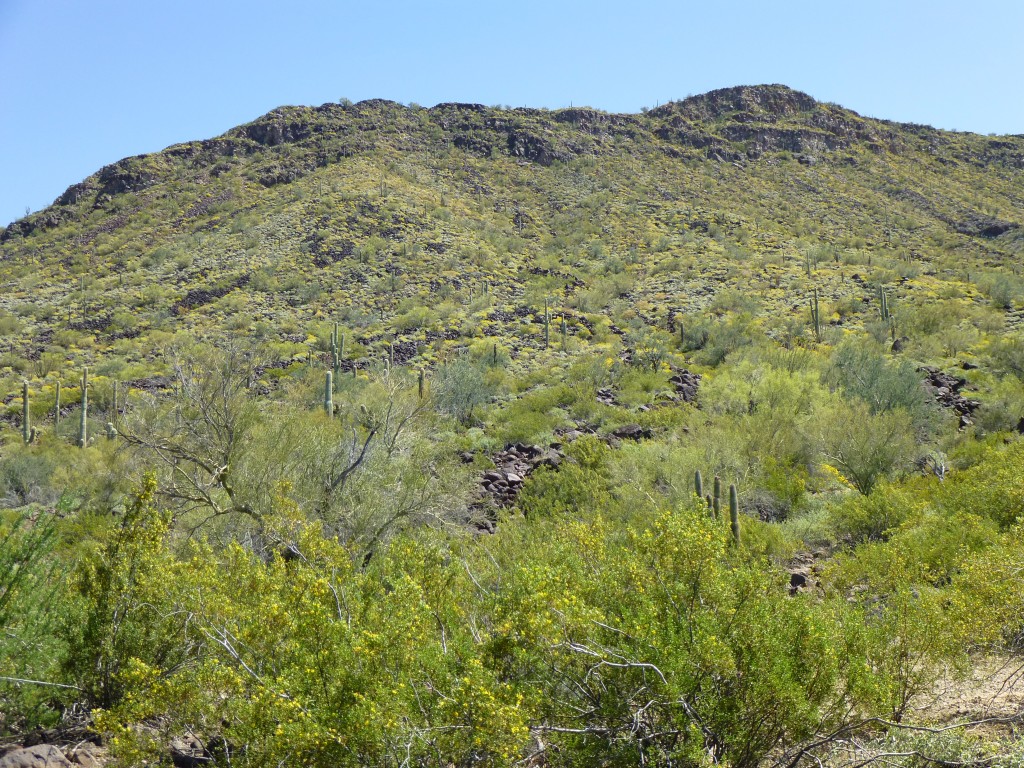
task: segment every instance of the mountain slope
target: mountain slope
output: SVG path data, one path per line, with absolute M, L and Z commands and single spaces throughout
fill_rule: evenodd
M 280 355 L 302 354 L 307 332 L 332 319 L 358 330 L 367 354 L 381 355 L 387 339 L 409 342 L 423 355 L 425 342 L 459 334 L 523 337 L 512 346 L 537 349 L 540 327 L 518 328 L 548 300 L 556 312 L 568 314 L 574 335 L 588 312 L 668 329 L 677 313 L 732 310 L 729 286 L 758 299 L 768 332 L 778 333 L 783 321 L 804 318 L 811 285 L 818 287 L 835 325 L 857 328 L 869 317 L 856 305 L 874 294 L 868 283 L 890 285 L 899 302 L 924 302 L 951 289 L 970 305 L 991 289 L 992 273 L 1015 273 L 1022 245 L 1024 137 L 983 137 L 868 119 L 779 85 L 724 89 L 659 107 L 641 115 L 614 115 L 580 107 L 553 111 L 445 103 L 429 109 L 383 101 L 281 108 L 219 137 L 120 161 L 68 189 L 51 207 L 13 224 L 0 234 L 0 269 L 8 342 L 2 370 L 19 373 L 119 358 L 137 373 L 153 364 L 153 337 L 176 332 L 251 333 L 282 345 Z M 487 290 L 490 313 L 468 303 Z M 1019 320 L 1011 297 L 1005 320 L 1010 328 Z

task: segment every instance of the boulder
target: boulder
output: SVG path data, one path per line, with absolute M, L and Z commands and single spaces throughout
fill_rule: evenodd
M 71 768 L 72 764 L 58 747 L 48 744 L 41 744 L 12 751 L 0 758 L 0 768 Z

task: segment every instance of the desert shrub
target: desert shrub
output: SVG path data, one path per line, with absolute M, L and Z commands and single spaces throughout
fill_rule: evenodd
M 990 358 L 998 370 L 1015 376 L 1024 380 L 1024 334 L 1018 332 L 1011 334 L 1001 335 L 991 342 L 988 349 Z
M 982 275 L 978 280 L 978 286 L 989 299 L 994 307 L 1001 310 L 1011 309 L 1024 295 L 1024 282 L 1018 277 L 1001 272 Z
M 472 417 L 474 408 L 486 402 L 493 392 L 485 377 L 482 364 L 478 363 L 466 358 L 460 358 L 452 362 L 439 367 L 435 372 L 431 382 L 431 392 L 438 409 L 457 418 L 461 421 L 468 422 Z
M 68 647 L 64 662 L 65 670 L 91 705 L 109 706 L 119 701 L 131 682 L 124 674 L 130 666 L 140 661 L 173 667 L 189 647 L 181 638 L 188 617 L 163 613 L 159 609 L 169 585 L 165 578 L 173 560 L 165 544 L 171 520 L 169 513 L 155 508 L 156 480 L 151 474 L 146 479 L 110 540 L 103 548 L 82 562 L 73 580 L 71 608 L 65 616 L 62 632 Z
M 877 414 L 902 409 L 913 419 L 915 425 L 925 425 L 929 418 L 929 405 L 919 375 L 912 364 L 904 360 L 889 361 L 875 348 L 862 342 L 850 341 L 839 346 L 833 355 L 830 368 L 826 375 L 826 381 L 842 389 L 845 395 L 858 398 L 868 404 L 872 413 Z
M 607 511 L 613 502 L 607 464 L 610 449 L 596 437 L 586 436 L 573 442 L 566 450 L 567 458 L 557 469 L 542 467 L 530 474 L 518 498 L 518 507 L 528 516 L 554 517 L 589 515 L 601 510 Z
M 994 521 L 1000 528 L 1007 529 L 1021 520 L 1024 513 L 1024 442 L 1017 441 L 1002 451 L 990 450 L 984 460 L 969 469 L 951 474 L 935 493 L 935 503 L 942 509 L 951 514 L 963 511 L 972 513 Z
M 624 405 L 633 407 L 651 403 L 657 392 L 668 389 L 667 379 L 668 375 L 666 370 L 653 370 L 641 368 L 629 368 L 623 372 L 619 379 L 616 396 Z
M 30 503 L 53 503 L 61 493 L 53 484 L 53 477 L 60 460 L 54 451 L 16 446 L 0 458 L 0 505 L 11 507 L 21 506 Z
M 0 518 L 0 657 L 0 666 L 4 679 L 0 680 L 0 735 L 16 730 L 25 731 L 33 727 L 51 725 L 59 715 L 59 708 L 74 700 L 76 695 L 73 689 L 45 684 L 57 679 L 56 660 L 61 650 L 59 641 L 55 638 L 56 618 L 62 613 L 61 594 L 62 584 L 60 563 L 55 552 L 57 527 L 53 517 L 39 509 L 4 513 Z M 43 681 L 42 685 L 26 681 Z
M 567 409 L 580 399 L 589 396 L 592 401 L 592 391 L 586 388 L 558 385 L 539 387 L 528 392 L 493 413 L 493 427 L 496 439 L 502 443 L 519 442 L 536 442 L 550 435 L 557 427 L 565 425 L 567 420 Z
M 883 483 L 874 488 L 870 494 L 849 495 L 839 502 L 829 507 L 828 516 L 830 527 L 838 537 L 848 537 L 857 542 L 884 539 L 913 515 L 921 514 L 921 502 L 904 492 L 897 486 Z
M 757 335 L 753 327 L 753 318 L 747 314 L 730 315 L 725 320 L 710 324 L 706 329 L 707 333 L 706 340 L 694 355 L 695 360 L 703 365 L 716 366 L 720 364 L 731 354 L 752 344 Z M 698 329 L 698 333 L 704 333 Z
M 849 483 L 863 494 L 869 494 L 879 481 L 906 466 L 916 450 L 913 427 L 910 416 L 902 409 L 873 412 L 870 406 L 861 400 L 847 401 L 838 398 L 830 408 L 824 409 L 817 416 L 817 439 L 826 462 L 837 468 Z

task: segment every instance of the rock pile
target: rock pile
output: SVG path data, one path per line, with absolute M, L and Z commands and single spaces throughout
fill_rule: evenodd
M 507 507 L 512 505 L 526 478 L 539 466 L 558 467 L 564 457 L 561 451 L 554 448 L 543 448 L 539 446 L 517 443 L 509 446 L 492 457 L 495 464 L 495 469 L 485 471 L 480 482 L 482 491 L 493 500 L 498 507 Z
M 688 403 L 696 403 L 698 390 L 702 376 L 699 374 L 692 373 L 684 369 L 675 372 L 668 382 L 674 386 L 676 395 L 676 399 Z
M 918 370 L 926 374 L 925 384 L 938 404 L 943 407 L 952 409 L 959 415 L 959 428 L 963 429 L 973 424 L 973 415 L 980 406 L 980 401 L 969 399 L 960 394 L 960 390 L 967 384 L 965 379 L 947 374 L 931 366 L 922 366 Z

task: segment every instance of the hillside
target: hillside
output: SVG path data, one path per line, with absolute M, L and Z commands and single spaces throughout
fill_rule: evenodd
M 816 285 L 838 328 L 857 327 L 870 312 L 868 283 L 889 286 L 898 302 L 923 303 L 955 290 L 968 306 L 994 290 L 1017 297 L 1024 137 L 988 138 L 870 120 L 779 86 L 721 90 L 637 115 L 611 115 L 583 108 L 551 111 L 443 104 L 427 110 L 383 101 L 278 110 L 222 136 L 120 161 L 67 190 L 53 206 L 14 224 L 0 234 L 8 355 L 0 363 L 19 372 L 46 353 L 53 370 L 138 353 L 150 366 L 153 333 L 248 331 L 297 355 L 307 332 L 329 319 L 353 326 L 370 354 L 381 354 L 384 339 L 417 342 L 471 323 L 490 335 L 514 337 L 523 312 L 536 313 L 545 297 L 574 316 L 589 313 L 617 316 L 628 306 L 645 324 L 665 328 L 673 314 L 729 311 L 727 287 L 757 298 L 776 334 L 787 320 L 805 319 L 808 293 Z M 487 285 L 492 312 L 466 307 Z M 993 271 L 1009 272 L 1011 286 L 993 286 Z M 1007 307 L 1006 324 L 1016 327 L 1016 307 Z
M 0 232 L 0 737 L 66 745 L 101 740 L 119 765 L 680 765 L 993 765 L 1022 760 L 1020 668 L 1024 626 L 1024 440 L 1024 135 L 989 137 L 871 119 L 777 84 L 722 89 L 634 114 L 442 104 L 429 108 L 381 100 L 279 109 L 223 135 L 116 162 L 68 189 L 55 203 Z M 934 704 L 937 690 L 956 690 L 957 709 Z

